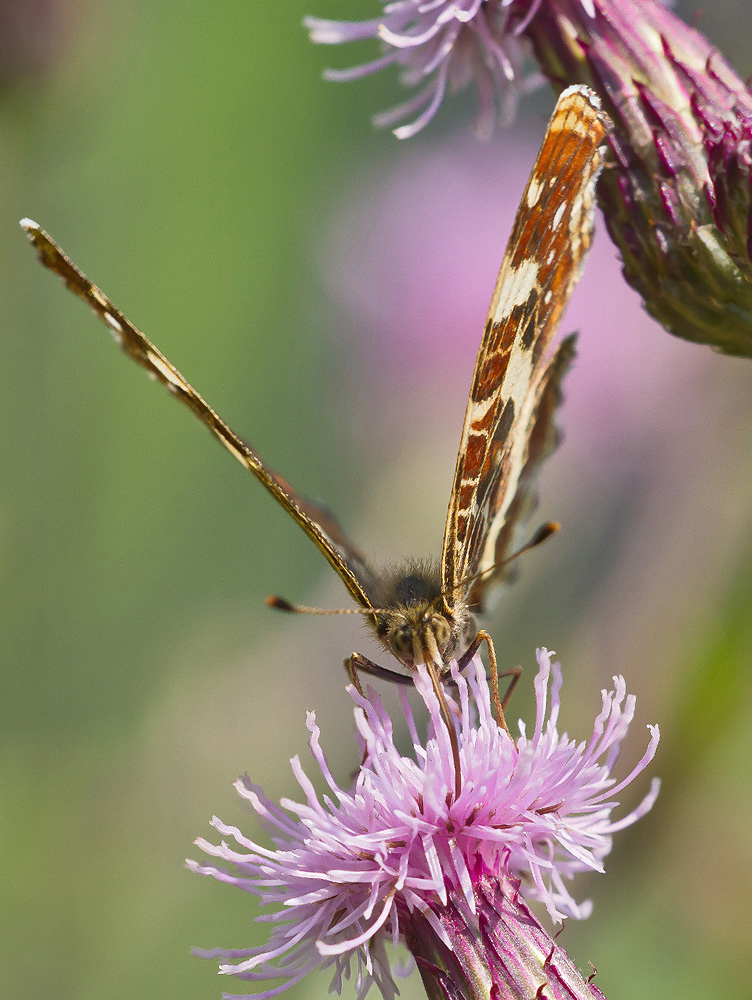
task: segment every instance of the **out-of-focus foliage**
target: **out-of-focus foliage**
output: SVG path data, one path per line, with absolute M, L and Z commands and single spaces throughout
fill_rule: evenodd
M 322 54 L 299 27 L 303 15 L 368 17 L 363 4 L 289 0 L 285 4 L 127 2 L 76 1 L 54 25 L 63 41 L 26 73 L 6 74 L 0 96 L 0 252 L 6 270 L 0 300 L 0 818 L 0 996 L 217 998 L 224 986 L 212 964 L 189 957 L 190 945 L 251 946 L 255 901 L 187 874 L 181 863 L 214 811 L 229 819 L 237 807 L 231 781 L 246 769 L 274 798 L 293 789 L 287 758 L 305 750 L 304 709 L 315 708 L 341 780 L 357 764 L 341 659 L 366 641 L 349 619 L 285 619 L 263 607 L 266 593 L 337 607 L 345 595 L 309 541 L 189 416 L 120 354 L 91 315 L 35 262 L 16 221 L 27 214 L 42 224 L 243 435 L 302 492 L 327 499 L 366 549 L 388 556 L 437 552 L 474 352 L 526 166 L 516 149 L 534 151 L 550 104 L 547 94 L 523 104 L 519 131 L 495 139 L 496 189 L 488 152 L 470 137 L 471 110 L 461 107 L 408 145 L 367 129 L 364 111 L 384 106 L 383 80 L 338 87 L 321 82 Z M 608 875 L 592 881 L 596 915 L 566 929 L 563 943 L 583 966 L 592 960 L 606 996 L 721 998 L 743 995 L 749 950 L 752 603 L 752 373 L 743 363 L 672 341 L 640 315 L 613 262 L 595 253 L 571 316 L 583 333 L 563 415 L 566 440 L 544 476 L 541 516 L 561 519 L 565 532 L 525 559 L 520 581 L 490 624 L 505 666 L 521 661 L 531 679 L 535 644 L 554 646 L 567 667 L 568 705 L 582 702 L 582 714 L 561 721 L 577 736 L 613 672 L 622 671 L 638 697 L 638 719 L 660 723 L 664 736 L 654 770 L 666 779 L 652 816 L 615 846 Z M 453 283 L 461 301 L 471 277 L 478 290 L 452 328 L 419 329 L 420 317 Z M 752 59 L 717 8 L 705 30 L 748 73 Z M 411 173 L 420 177 L 426 204 L 405 226 L 419 196 L 399 180 Z M 466 166 L 437 157 L 446 129 Z M 524 691 L 510 714 L 529 715 L 533 698 Z M 408 317 L 401 341 L 391 301 Z M 398 290 L 392 259 L 404 251 Z M 296 995 L 324 994 L 324 980 Z M 460 205 L 452 184 L 477 202 Z M 56 5 L 29 4 L 29 18 Z M 475 149 L 486 179 L 472 173 Z

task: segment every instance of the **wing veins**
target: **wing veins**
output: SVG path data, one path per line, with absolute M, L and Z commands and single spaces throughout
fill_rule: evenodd
M 449 611 L 464 578 L 477 574 L 490 536 L 499 539 L 505 513 L 513 507 L 520 480 L 524 474 L 539 396 L 547 372 L 546 353 L 579 272 L 591 239 L 594 189 L 608 127 L 593 95 L 584 88 L 571 88 L 561 94 L 521 200 L 498 277 L 476 363 L 464 425 L 447 519 L 442 557 L 442 588 Z

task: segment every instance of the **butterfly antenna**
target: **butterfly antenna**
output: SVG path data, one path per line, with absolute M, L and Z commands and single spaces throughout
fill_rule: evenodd
M 528 542 L 521 548 L 509 557 L 501 562 L 499 565 L 504 565 L 512 561 L 525 552 L 537 546 L 561 529 L 561 525 L 559 522 L 551 521 L 545 523 L 539 527 Z
M 499 569 L 515 560 L 524 553 L 539 545 L 553 534 L 560 530 L 561 526 L 558 522 L 551 521 L 545 523 L 539 527 L 528 542 L 510 556 L 474 575 L 465 578 L 458 583 L 454 589 L 465 588 L 470 584 L 494 573 Z
M 385 613 L 382 609 L 368 608 L 324 609 L 294 604 L 277 595 L 270 595 L 266 599 L 267 606 L 289 613 L 298 613 L 318 615 L 351 614 L 369 615 L 381 613 Z

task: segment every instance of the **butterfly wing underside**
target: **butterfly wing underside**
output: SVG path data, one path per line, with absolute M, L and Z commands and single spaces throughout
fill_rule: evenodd
M 594 94 L 585 87 L 571 87 L 560 95 L 520 204 L 491 303 L 477 360 L 463 428 L 446 525 L 442 557 L 442 590 L 448 612 L 462 600 L 481 611 L 488 584 L 505 576 L 509 569 L 499 565 L 509 553 L 517 531 L 536 503 L 535 481 L 539 465 L 556 444 L 554 413 L 560 397 L 560 383 L 573 352 L 573 338 L 565 339 L 549 361 L 547 352 L 565 306 L 578 279 L 592 236 L 596 181 L 604 158 L 607 123 Z
M 68 288 L 89 305 L 104 322 L 123 351 L 144 368 L 192 411 L 237 460 L 254 475 L 303 528 L 340 576 L 351 595 L 362 607 L 372 607 L 367 591 L 372 587 L 372 572 L 361 553 L 349 542 L 335 518 L 324 506 L 298 496 L 284 479 L 267 468 L 255 450 L 229 427 L 161 353 L 70 260 L 49 235 L 30 219 L 24 219 L 21 223 L 44 265 L 63 279 Z

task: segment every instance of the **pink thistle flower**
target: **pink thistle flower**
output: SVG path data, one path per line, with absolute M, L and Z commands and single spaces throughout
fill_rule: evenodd
M 344 70 L 326 70 L 326 78 L 337 81 L 353 80 L 395 64 L 403 68 L 402 81 L 406 86 L 422 86 L 411 100 L 374 118 L 376 125 L 388 126 L 418 112 L 414 121 L 393 130 L 397 138 L 409 138 L 425 126 L 435 115 L 448 88 L 457 91 L 473 83 L 477 90 L 479 106 L 476 128 L 479 134 L 488 136 L 497 117 L 509 122 L 514 112 L 517 93 L 528 91 L 540 83 L 543 77 L 525 72 L 526 48 L 519 34 L 525 19 L 512 31 L 509 26 L 509 8 L 516 0 L 398 0 L 386 3 L 383 17 L 365 22 L 334 21 L 308 17 L 303 21 L 315 43 L 334 44 L 378 37 L 383 44 L 384 54 L 374 61 Z M 530 9 L 531 16 L 541 0 L 533 0 Z
M 274 925 L 269 944 L 250 949 L 201 951 L 201 956 L 225 959 L 219 971 L 252 982 L 280 979 L 281 984 L 251 995 L 261 998 L 275 997 L 318 967 L 333 968 L 332 990 L 339 992 L 354 963 L 358 998 L 374 983 L 389 1000 L 398 992 L 385 945 L 404 943 L 413 955 L 430 997 L 504 997 L 533 996 L 544 983 L 554 998 L 603 996 L 576 968 L 528 909 L 528 900 L 542 901 L 553 921 L 589 915 L 590 903 L 576 901 L 567 885 L 578 871 L 601 871 L 615 832 L 635 822 L 650 809 L 659 791 L 656 778 L 643 802 L 621 819 L 611 819 L 619 794 L 653 759 L 660 734 L 653 725 L 647 751 L 626 777 L 618 782 L 611 774 L 634 713 L 635 700 L 618 676 L 613 691 L 605 692 L 590 741 L 578 743 L 557 730 L 562 672 L 546 650 L 538 650 L 536 722 L 530 734 L 522 722 L 516 742 L 494 722 L 483 663 L 476 657 L 464 676 L 453 670 L 457 693 L 454 702 L 463 786 L 457 798 L 452 750 L 439 705 L 424 668 L 418 668 L 415 685 L 430 714 L 429 736 L 422 741 L 404 690 L 401 702 L 413 744 L 412 756 L 404 756 L 395 746 L 392 723 L 377 695 L 370 688 L 365 697 L 351 687 L 356 723 L 366 754 L 352 792 L 338 785 L 327 766 L 313 712 L 308 715 L 311 751 L 331 794 L 319 796 L 296 756 L 291 762 L 306 801 L 282 800 L 278 808 L 245 776 L 235 786 L 273 837 L 274 848 L 266 848 L 214 817 L 213 827 L 239 847 L 197 839 L 197 845 L 232 868 L 187 864 L 192 870 L 251 892 L 275 910 L 257 919 Z

